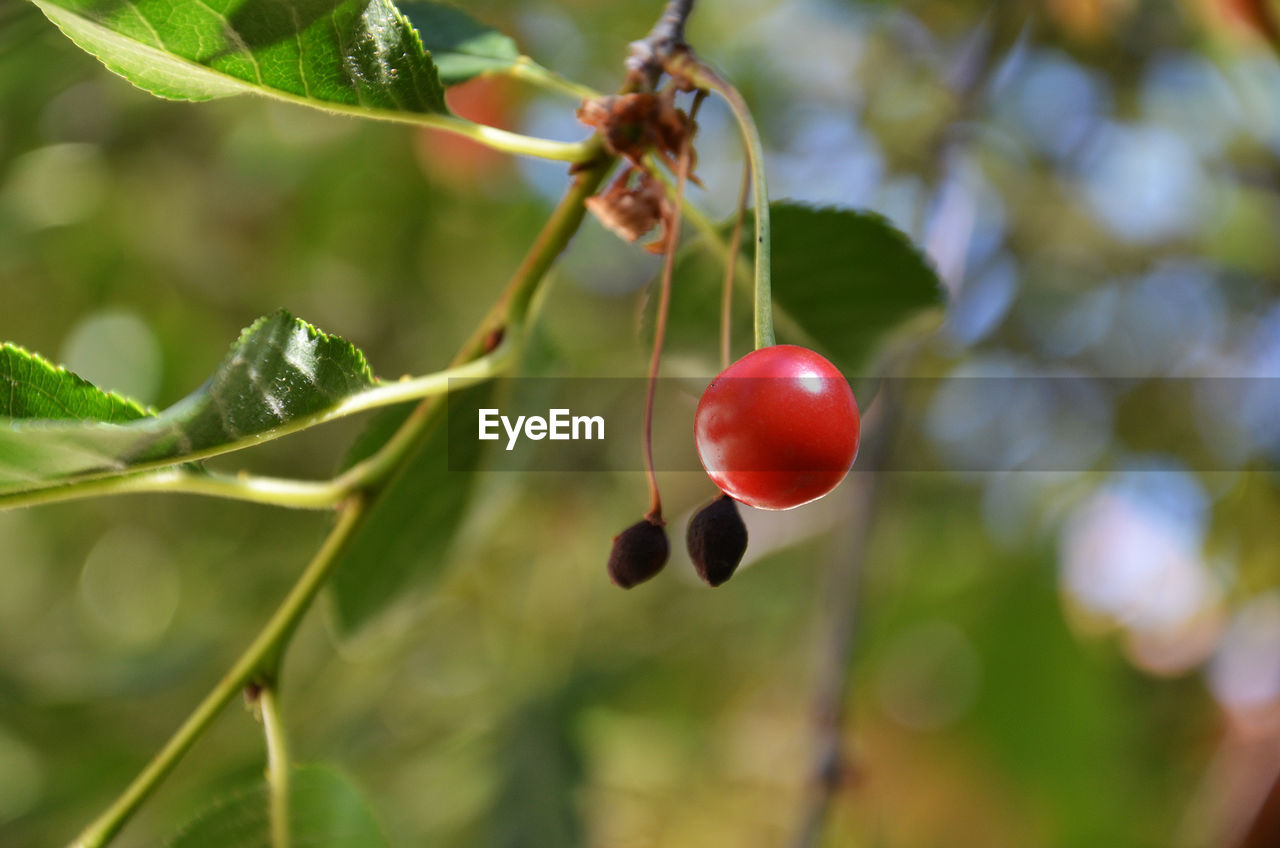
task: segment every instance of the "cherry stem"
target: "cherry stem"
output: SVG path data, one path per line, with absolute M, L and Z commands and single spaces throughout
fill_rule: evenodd
M 739 126 L 752 176 L 755 213 L 755 271 L 754 340 L 756 349 L 775 345 L 771 296 L 771 237 L 768 192 L 765 175 L 763 148 L 759 134 L 746 102 L 735 88 L 686 50 L 674 54 L 667 66 L 667 71 L 674 77 L 686 80 L 699 88 L 714 91 L 727 102 Z
M 722 369 L 728 367 L 732 360 L 732 297 L 747 201 L 751 185 L 751 171 L 749 163 L 744 162 L 743 174 L 733 228 L 729 244 L 722 290 L 721 315 L 721 336 L 720 340 Z
M 676 201 L 671 204 L 670 220 L 667 234 L 656 319 L 654 341 L 649 370 L 644 415 L 644 452 L 650 492 L 650 508 L 645 518 L 655 524 L 663 524 L 661 500 L 653 458 L 652 441 L 652 424 L 655 394 L 667 324 L 675 255 L 679 239 L 682 205 L 691 160 L 692 137 L 696 129 L 694 120 L 705 94 L 700 90 L 695 95 L 689 114 L 689 129 L 682 142 L 678 161 Z

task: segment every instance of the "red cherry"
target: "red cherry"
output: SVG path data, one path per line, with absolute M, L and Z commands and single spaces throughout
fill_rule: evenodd
M 846 379 L 830 361 L 809 349 L 792 345 L 778 345 L 753 351 L 724 370 L 704 391 L 695 416 L 695 441 L 701 462 L 714 483 L 734 499 L 755 507 L 776 510 L 789 509 L 820 498 L 840 484 L 855 460 L 859 444 L 860 420 L 855 398 Z

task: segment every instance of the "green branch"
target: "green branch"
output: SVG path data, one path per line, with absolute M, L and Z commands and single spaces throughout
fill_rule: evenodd
M 94 497 L 147 493 L 192 494 L 300 509 L 331 509 L 349 493 L 338 480 L 308 481 L 257 476 L 245 473 L 229 474 L 196 470 L 184 465 L 144 471 L 115 477 L 81 480 L 53 487 L 0 495 L 0 509 L 26 507 Z
M 364 509 L 364 498 L 352 498 L 340 510 L 337 523 L 272 617 L 246 650 L 160 750 L 113 803 L 71 843 L 71 848 L 100 848 L 108 843 L 210 725 L 222 709 L 245 687 L 259 678 L 272 674 L 285 645 L 327 578 L 332 567 L 357 526 Z
M 470 339 L 462 346 L 454 360 L 454 367 L 461 367 L 483 354 L 486 346 L 495 333 L 501 334 L 505 343 L 509 334 L 521 332 L 540 283 L 581 224 L 586 214 L 585 200 L 598 189 L 613 166 L 616 159 L 605 154 L 598 139 L 593 138 L 594 164 L 578 172 L 574 183 L 552 214 L 514 275 L 504 294 L 478 326 Z M 423 436 L 439 401 L 439 397 L 427 397 L 422 400 L 396 432 L 377 453 L 348 470 L 343 476 L 363 487 L 379 486 L 398 466 L 402 458 L 409 454 Z
M 389 112 L 374 114 L 361 110 L 352 110 L 351 114 L 413 124 L 441 130 L 465 137 L 485 146 L 503 152 L 572 163 L 581 163 L 589 160 L 591 155 L 590 140 L 579 142 L 563 142 L 533 137 L 477 123 L 455 116 L 434 114 Z M 347 110 L 333 110 L 343 112 Z
M 549 92 L 563 94 L 576 99 L 594 99 L 600 97 L 601 93 L 588 86 L 578 83 L 536 63 L 527 56 L 521 56 L 515 63 L 497 73 L 530 83 Z
M 309 481 L 259 477 L 245 473 L 231 475 L 191 470 L 188 466 L 193 461 L 228 453 L 359 413 L 442 394 L 481 383 L 507 372 L 516 362 L 520 334 L 513 329 L 493 351 L 469 362 L 424 376 L 383 383 L 348 397 L 333 407 L 248 438 L 154 463 L 139 463 L 128 472 L 105 472 L 39 488 L 0 494 L 0 510 L 101 496 L 157 492 L 197 494 L 293 508 L 328 509 L 340 502 L 358 486 L 362 477 L 351 472 L 327 481 Z
M 267 776 L 270 800 L 270 826 L 272 837 L 272 848 L 290 848 L 289 793 L 289 779 L 290 767 L 287 749 L 287 738 L 279 710 L 279 705 L 274 683 L 262 688 L 258 694 L 258 701 L 261 711 L 268 757 Z
M 108 843 L 197 740 L 236 693 L 252 682 L 270 684 L 275 678 L 284 651 L 296 627 L 328 577 L 334 563 L 360 525 L 376 486 L 389 474 L 424 435 L 424 425 L 439 398 L 427 396 L 375 456 L 353 467 L 344 477 L 356 492 L 340 506 L 338 522 L 268 623 L 232 667 L 122 794 L 71 843 L 71 848 L 100 848 Z M 602 153 L 598 140 L 592 140 L 593 164 L 580 171 L 513 277 L 503 297 L 460 350 L 454 364 L 460 366 L 483 357 L 491 334 L 525 322 L 542 279 L 580 226 L 585 215 L 584 200 L 596 191 L 615 162 Z

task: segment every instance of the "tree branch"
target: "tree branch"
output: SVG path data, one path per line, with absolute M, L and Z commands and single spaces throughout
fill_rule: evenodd
M 338 522 L 270 620 L 232 667 L 206 696 L 170 739 L 113 803 L 71 843 L 71 848 L 101 848 L 113 838 L 210 725 L 224 707 L 242 690 L 268 669 L 273 670 L 286 643 L 321 588 L 359 521 L 364 509 L 363 498 L 354 498 L 346 503 L 340 512 Z
M 687 21 L 693 10 L 694 0 L 669 0 L 663 12 L 648 35 L 643 39 L 630 43 L 626 65 L 629 80 L 647 91 L 655 88 L 667 62 L 677 53 L 688 49 L 684 34 Z
M 115 802 L 71 843 L 71 848 L 100 848 L 108 843 L 169 773 L 237 692 L 258 678 L 274 678 L 284 650 L 295 629 L 329 575 L 337 558 L 359 527 L 378 486 L 423 435 L 425 425 L 436 406 L 437 397 L 426 397 L 388 442 L 361 467 L 361 487 L 340 507 L 338 523 L 272 618 L 241 657 Z M 600 152 L 599 139 L 592 139 L 597 154 L 590 165 L 579 173 L 514 275 L 506 293 L 459 352 L 454 364 L 465 363 L 484 354 L 495 329 L 524 321 L 540 282 L 581 224 L 585 213 L 584 200 L 600 186 L 615 160 Z
M 268 758 L 267 775 L 270 799 L 270 823 L 272 838 L 272 848 L 290 848 L 291 834 L 289 815 L 289 791 L 290 767 L 285 729 L 280 715 L 276 684 L 272 682 L 259 690 L 257 695 L 263 723 Z
M 827 605 L 818 645 L 819 657 L 812 711 L 814 745 L 810 771 L 810 780 L 792 848 L 813 848 L 818 845 L 832 800 L 851 775 L 843 742 L 846 729 L 845 712 L 856 641 L 860 582 L 880 494 L 882 472 L 892 441 L 897 413 L 893 398 L 881 397 L 876 441 L 862 451 L 855 481 L 860 484 L 859 496 L 839 537 L 827 574 L 827 583 L 822 594 Z

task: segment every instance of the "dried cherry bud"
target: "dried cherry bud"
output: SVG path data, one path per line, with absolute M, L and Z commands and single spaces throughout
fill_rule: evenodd
M 688 526 L 686 539 L 688 551 L 699 576 L 712 587 L 720 586 L 733 575 L 745 552 L 748 541 L 747 529 L 739 513 L 737 502 L 727 495 L 721 495 L 694 515 Z
M 628 589 L 652 578 L 664 567 L 669 555 L 669 543 L 663 526 L 646 518 L 631 526 L 614 538 L 612 549 L 608 562 L 608 572 L 613 582 L 624 589 Z

